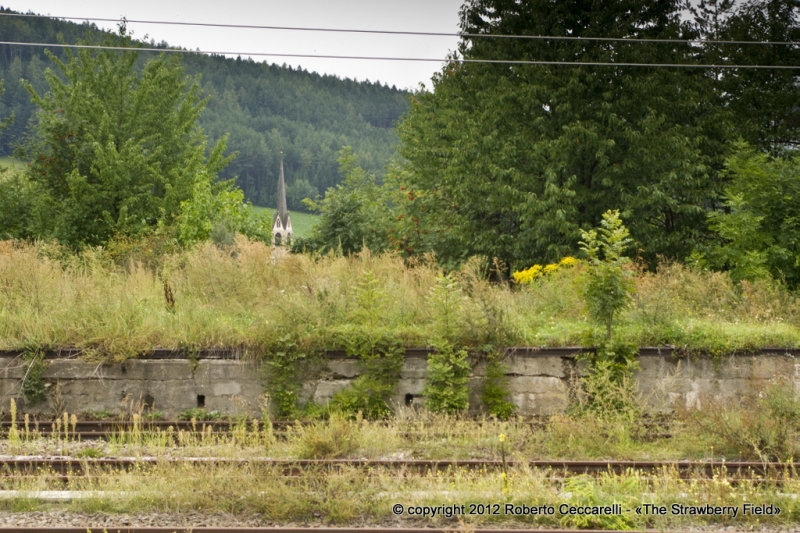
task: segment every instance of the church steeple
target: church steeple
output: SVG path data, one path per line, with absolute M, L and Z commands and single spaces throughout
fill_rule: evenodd
M 280 172 L 279 170 L 277 208 L 274 219 L 273 226 L 273 243 L 277 246 L 291 244 L 291 240 L 293 235 L 293 231 L 287 206 L 286 198 L 284 172 L 282 155 L 281 151 Z

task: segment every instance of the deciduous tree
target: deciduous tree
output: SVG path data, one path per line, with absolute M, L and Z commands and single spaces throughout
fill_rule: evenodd
M 49 89 L 46 93 L 37 92 L 29 82 L 26 86 L 39 110 L 35 138 L 26 151 L 31 163 L 27 176 L 39 193 L 32 215 L 34 236 L 55 238 L 74 247 L 103 244 L 116 235 L 127 236 L 142 235 L 156 226 L 173 224 L 200 184 L 212 182 L 230 159 L 223 156 L 225 141 L 220 141 L 206 157 L 206 139 L 196 122 L 206 102 L 201 98 L 199 86 L 184 75 L 177 57 L 159 56 L 148 60 L 140 71 L 135 68 L 139 54 L 122 24 L 119 36 L 105 39 L 104 44 L 132 49 L 128 50 L 82 50 L 74 54 L 67 52 L 65 61 L 49 53 L 56 69 L 44 72 Z

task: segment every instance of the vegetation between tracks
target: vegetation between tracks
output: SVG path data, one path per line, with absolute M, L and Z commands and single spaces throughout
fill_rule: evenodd
M 31 491 L 0 502 L 0 508 L 14 511 L 59 509 L 80 512 L 187 512 L 257 513 L 272 521 L 342 525 L 419 523 L 419 517 L 395 516 L 391 506 L 400 503 L 403 507 L 482 504 L 499 505 L 500 513 L 421 519 L 436 526 L 535 525 L 554 527 L 626 529 L 648 527 L 669 528 L 708 523 L 746 527 L 795 523 L 800 512 L 800 481 L 790 468 L 770 473 L 769 479 L 749 480 L 721 468 L 712 478 L 685 479 L 675 470 L 666 469 L 655 474 L 630 470 L 621 474 L 573 475 L 511 462 L 529 459 L 616 459 L 661 460 L 681 458 L 720 459 L 792 460 L 797 454 L 800 404 L 787 383 L 769 388 L 751 405 L 736 407 L 708 404 L 704 412 L 684 412 L 671 419 L 642 418 L 641 411 L 590 411 L 578 409 L 537 424 L 521 420 L 474 420 L 407 409 L 380 423 L 334 415 L 329 420 L 291 425 L 280 432 L 267 421 L 239 419 L 228 434 L 213 433 L 196 420 L 194 430 L 147 431 L 137 413 L 126 429 L 106 441 L 71 441 L 78 419 L 65 414 L 49 428 L 54 435 L 42 439 L 36 423 L 25 417 L 9 431 L 0 447 L 0 453 L 58 455 L 83 458 L 82 475 L 60 480 L 44 469 L 24 476 L 16 473 L 0 477 L 0 490 L 38 491 L 55 490 L 83 491 L 83 498 L 56 505 L 36 498 Z M 505 469 L 453 468 L 440 472 L 411 469 L 372 469 L 366 476 L 363 467 L 340 465 L 334 469 L 309 466 L 285 476 L 284 467 L 255 462 L 185 464 L 163 461 L 135 466 L 124 472 L 91 463 L 95 457 L 146 456 L 164 459 L 184 457 L 398 459 L 459 459 L 482 458 L 508 461 Z M 616 504 L 631 510 L 645 503 L 670 506 L 674 504 L 742 506 L 745 502 L 780 507 L 780 515 L 726 517 L 722 516 L 640 515 L 627 511 L 619 515 L 585 516 L 564 514 L 519 516 L 505 513 L 506 505 L 534 507 L 544 505 L 604 506 Z
M 454 469 L 445 472 L 418 474 L 409 472 L 376 470 L 367 475 L 359 468 L 344 466 L 333 471 L 305 470 L 289 478 L 275 469 L 253 464 L 187 466 L 160 464 L 151 468 L 111 473 L 96 468 L 90 477 L 69 479 L 66 487 L 43 474 L 0 480 L 4 489 L 29 491 L 60 490 L 86 491 L 85 497 L 57 507 L 74 511 L 120 513 L 143 512 L 184 512 L 192 510 L 237 514 L 258 513 L 270 520 L 285 522 L 343 524 L 398 522 L 421 519 L 404 513 L 397 517 L 391 507 L 399 503 L 406 509 L 415 506 L 465 505 L 467 511 L 471 504 L 498 505 L 501 512 L 452 517 L 440 516 L 423 518 L 432 525 L 457 524 L 457 520 L 470 524 L 522 523 L 561 527 L 624 529 L 647 527 L 662 528 L 701 523 L 733 525 L 786 524 L 794 522 L 800 510 L 800 503 L 790 495 L 800 492 L 800 482 L 789 478 L 766 484 L 743 481 L 736 483 L 722 472 L 708 480 L 684 480 L 668 470 L 657 476 L 644 476 L 632 471 L 621 475 L 605 474 L 595 477 L 580 475 L 564 479 L 552 476 L 554 472 L 509 466 L 505 481 L 497 471 Z M 633 510 L 644 503 L 740 506 L 745 503 L 771 504 L 782 511 L 778 516 L 696 517 L 674 515 L 658 516 L 637 516 Z M 632 511 L 610 516 L 570 516 L 558 512 L 543 516 L 516 516 L 505 512 L 507 504 L 533 506 L 551 505 L 556 508 L 563 503 L 575 506 L 603 506 L 617 504 Z M 32 498 L 0 502 L 0 507 L 16 511 L 42 510 L 55 507 Z

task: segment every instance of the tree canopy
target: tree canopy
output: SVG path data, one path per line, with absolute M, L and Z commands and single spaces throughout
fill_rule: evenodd
M 652 262 L 659 256 L 675 259 L 686 258 L 697 245 L 714 238 L 706 214 L 723 207 L 724 162 L 738 136 L 766 150 L 793 143 L 798 131 L 795 122 L 797 88 L 791 73 L 693 68 L 631 67 L 612 63 L 703 64 L 716 61 L 797 65 L 798 53 L 793 47 L 694 46 L 688 43 L 590 40 L 596 38 L 689 40 L 699 38 L 786 39 L 797 34 L 797 8 L 792 2 L 752 0 L 737 8 L 702 3 L 693 19 L 684 17 L 686 5 L 678 0 L 627 0 L 622 2 L 469 0 L 461 10 L 461 30 L 464 34 L 580 37 L 587 40 L 463 38 L 456 55 L 466 59 L 525 60 L 609 63 L 613 65 L 517 65 L 450 62 L 433 80 L 433 91 L 414 94 L 411 111 L 399 127 L 400 151 L 407 161 L 404 180 L 425 210 L 420 223 L 429 231 L 423 249 L 433 249 L 441 259 L 457 262 L 473 254 L 500 257 L 513 267 L 553 261 L 577 251 L 580 232 L 597 225 L 606 210 L 619 209 L 642 257 Z M 767 94 L 754 101 L 761 90 Z
M 103 244 L 115 236 L 138 237 L 160 225 L 171 226 L 180 218 L 182 205 L 192 200 L 198 184 L 212 184 L 229 159 L 224 157 L 225 140 L 216 145 L 206 158 L 206 138 L 197 122 L 204 105 L 198 84 L 187 79 L 176 58 L 162 56 L 148 60 L 141 71 L 134 69 L 139 54 L 133 50 L 82 50 L 75 54 L 67 52 L 64 60 L 49 54 L 57 70 L 44 70 L 47 92 L 41 94 L 29 81 L 25 85 L 38 109 L 35 134 L 25 150 L 30 163 L 23 180 L 3 189 L 1 197 L 28 188 L 30 209 L 27 227 L 15 229 L 23 236 L 54 238 L 73 247 Z M 106 38 L 105 44 L 126 47 L 134 46 L 122 25 L 118 38 Z
M 595 225 L 607 209 L 620 208 L 631 233 L 647 255 L 686 256 L 705 225 L 705 211 L 722 192 L 716 174 L 725 140 L 717 134 L 725 126 L 725 115 L 709 103 L 709 88 L 702 71 L 635 67 L 464 64 L 452 63 L 435 78 L 433 92 L 416 94 L 409 117 L 400 125 L 401 153 L 408 161 L 408 182 L 426 200 L 438 231 L 430 245 L 443 256 L 481 254 L 499 257 L 514 265 L 556 260 L 575 251 L 581 232 Z M 678 39 L 693 36 L 691 28 L 680 19 L 678 1 L 572 2 L 473 0 L 462 8 L 462 32 L 496 35 L 567 35 L 579 37 L 658 38 Z M 694 61 L 692 46 L 589 41 L 525 40 L 477 38 L 463 40 L 459 51 L 466 59 L 486 59 L 654 63 Z

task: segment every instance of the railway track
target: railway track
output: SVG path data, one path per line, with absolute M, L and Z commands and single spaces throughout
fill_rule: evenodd
M 100 439 L 105 440 L 136 432 L 143 434 L 162 434 L 171 431 L 176 435 L 181 432 L 224 434 L 231 434 L 236 427 L 245 427 L 240 423 L 224 420 L 197 421 L 185 420 L 163 421 L 139 421 L 135 423 L 128 420 L 107 421 L 80 421 L 65 428 L 63 424 L 50 421 L 33 421 L 26 426 L 21 422 L 15 423 L 17 434 L 29 438 L 56 438 L 72 440 L 87 440 Z M 672 436 L 663 430 L 666 424 L 662 421 L 645 424 L 649 436 L 655 438 L 669 438 Z M 284 420 L 271 422 L 273 431 L 279 434 L 285 433 L 290 427 L 310 424 Z M 545 427 L 547 423 L 545 417 L 523 422 L 532 430 Z M 0 421 L 0 434 L 8 435 L 13 425 L 10 421 Z M 415 435 L 415 429 L 410 429 L 404 432 L 409 438 Z M 246 428 L 252 430 L 252 422 L 248 421 Z
M 362 527 L 261 527 L 194 527 L 190 526 L 178 527 L 135 527 L 125 526 L 121 527 L 107 526 L 96 527 L 90 525 L 83 527 L 2 527 L 3 533 L 452 533 L 460 531 L 458 524 L 448 528 L 394 528 L 374 527 L 370 528 Z M 517 533 L 576 533 L 576 529 L 469 529 L 474 533 L 509 533 L 513 531 Z M 601 530 L 589 529 L 582 529 L 580 533 L 601 533 Z
M 727 476 L 736 479 L 760 480 L 777 475 L 796 478 L 798 463 L 771 463 L 736 461 L 563 461 L 540 460 L 520 461 L 480 460 L 370 460 L 348 459 L 287 459 L 253 458 L 246 459 L 203 457 L 191 458 L 166 458 L 144 457 L 84 459 L 67 457 L 51 458 L 17 456 L 0 459 L 0 474 L 7 476 L 23 474 L 48 474 L 68 477 L 80 476 L 92 471 L 105 471 L 141 469 L 167 465 L 222 466 L 254 465 L 279 471 L 286 475 L 297 475 L 310 470 L 334 470 L 344 468 L 361 468 L 366 470 L 391 469 L 414 473 L 460 469 L 473 470 L 498 470 L 524 467 L 567 475 L 639 472 L 653 475 L 666 472 L 676 473 L 682 477 L 701 477 L 709 478 L 723 473 Z

